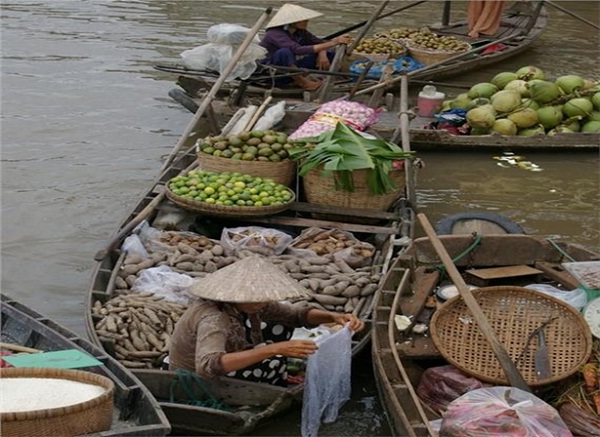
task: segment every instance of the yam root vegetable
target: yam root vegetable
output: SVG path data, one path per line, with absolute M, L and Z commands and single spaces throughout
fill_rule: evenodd
M 599 369 L 597 363 L 587 363 L 582 366 L 581 371 L 584 381 L 584 386 L 586 391 L 592 398 L 596 411 L 596 413 L 600 415 L 600 386 Z
M 330 296 L 336 296 L 339 294 L 340 294 L 337 289 L 336 286 L 332 285 L 327 285 L 329 286 L 325 286 L 321 291 L 321 293 Z
M 342 297 L 334 296 L 323 294 L 316 294 L 313 296 L 315 300 L 323 305 L 331 305 L 335 306 L 339 305 L 343 305 L 347 302 L 347 298 L 346 297 Z
M 346 297 L 351 298 L 357 296 L 359 296 L 361 291 L 360 287 L 356 285 L 350 285 L 344 289 L 341 294 Z
M 306 258 L 306 262 L 307 262 L 313 265 L 318 265 L 322 266 L 330 264 L 331 262 L 330 258 L 326 257 L 308 257 L 310 258 Z
M 361 289 L 360 295 L 363 296 L 363 297 L 372 295 L 377 289 L 378 287 L 378 285 L 373 283 L 370 283 Z
M 147 367 L 145 363 L 136 361 L 124 360 L 120 360 L 121 364 L 128 368 L 145 368 Z
M 345 291 L 347 287 L 349 287 L 351 283 L 350 281 L 338 281 L 334 286 L 336 290 L 338 295 Z
M 573 435 L 580 436 L 596 436 L 600 435 L 600 418 L 597 417 L 580 408 L 572 402 L 566 402 L 559 407 L 558 410 L 561 417 Z
M 208 260 L 204 266 L 204 272 L 208 273 L 212 273 L 218 270 L 217 264 L 211 260 Z
M 123 262 L 124 265 L 133 264 L 138 264 L 143 261 L 144 261 L 144 259 L 141 255 L 134 253 L 128 253 Z
M 197 269 L 197 267 L 195 263 L 193 262 L 182 262 L 175 265 L 176 268 L 183 271 L 193 271 Z

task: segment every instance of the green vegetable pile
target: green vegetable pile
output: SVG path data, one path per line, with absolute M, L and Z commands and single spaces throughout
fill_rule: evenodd
M 370 139 L 343 123 L 337 123 L 335 129 L 327 131 L 316 137 L 300 139 L 307 147 L 296 148 L 289 151 L 291 158 L 299 162 L 299 175 L 304 176 L 310 171 L 322 166 L 324 175 L 334 175 L 336 190 L 353 192 L 355 188 L 352 179 L 352 171 L 366 169 L 368 173 L 367 179 L 369 191 L 375 195 L 385 194 L 397 189 L 396 185 L 389 174 L 393 169 L 394 161 L 410 158 L 414 158 L 414 152 L 405 152 L 397 145 L 391 142 L 380 139 Z

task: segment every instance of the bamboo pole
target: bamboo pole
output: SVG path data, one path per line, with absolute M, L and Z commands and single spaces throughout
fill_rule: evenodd
M 195 129 L 198 123 L 208 107 L 216 97 L 217 93 L 245 51 L 271 14 L 272 8 L 268 7 L 248 33 L 246 37 L 233 56 L 226 67 L 221 73 L 219 77 L 203 100 L 196 113 L 163 165 L 160 172 L 164 171 L 172 162 L 179 151 L 181 149 Z

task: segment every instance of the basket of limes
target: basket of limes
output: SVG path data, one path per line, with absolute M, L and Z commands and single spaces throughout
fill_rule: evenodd
M 198 159 L 202 169 L 214 172 L 238 172 L 272 179 L 276 182 L 288 186 L 295 181 L 296 173 L 296 163 L 289 159 L 289 151 L 297 146 L 288 141 L 286 133 L 272 131 L 254 130 L 234 135 L 206 137 L 198 141 Z
M 179 206 L 187 210 L 215 216 L 263 216 L 275 214 L 287 209 L 295 199 L 295 194 L 291 189 L 270 179 L 250 175 L 237 172 L 212 172 L 201 170 L 192 170 L 184 174 L 179 175 L 169 180 L 166 185 L 166 197 Z

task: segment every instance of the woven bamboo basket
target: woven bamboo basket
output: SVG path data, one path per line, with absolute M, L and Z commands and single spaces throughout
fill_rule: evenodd
M 292 194 L 291 200 L 287 203 L 275 205 L 255 206 L 233 206 L 210 204 L 203 202 L 190 199 L 175 195 L 166 185 L 165 192 L 167 198 L 180 207 L 187 210 L 213 216 L 222 217 L 241 217 L 246 216 L 259 217 L 271 215 L 284 211 L 295 201 L 295 193 L 288 187 L 288 191 Z
M 590 329 L 579 312 L 565 302 L 537 291 L 522 287 L 510 286 L 476 288 L 472 293 L 495 332 L 528 385 L 539 386 L 556 382 L 574 374 L 589 358 L 592 348 L 592 341 Z M 461 296 L 456 296 L 444 303 L 434 314 L 431 320 L 430 329 L 434 343 L 446 360 L 466 373 L 484 381 L 499 385 L 510 385 L 490 345 L 478 328 L 473 316 Z M 544 331 L 551 371 L 551 377 L 540 380 L 536 377 L 535 354 L 538 348 L 537 337 L 530 338 L 531 333 L 553 317 L 557 317 L 544 327 Z M 528 343 L 527 353 L 523 354 Z
M 397 187 L 395 191 L 382 195 L 376 195 L 372 194 L 368 187 L 367 180 L 367 170 L 356 170 L 352 171 L 352 179 L 355 190 L 351 192 L 336 189 L 335 181 L 333 172 L 324 176 L 322 169 L 318 168 L 310 171 L 302 178 L 304 191 L 308 202 L 320 205 L 329 206 L 337 206 L 347 208 L 365 209 L 374 210 L 387 211 L 396 200 L 400 197 L 404 190 L 405 184 L 405 172 L 402 170 L 393 170 L 390 174 Z
M 431 65 L 445 60 L 464 52 L 471 50 L 471 46 L 462 51 L 454 51 L 454 52 L 434 50 L 429 50 L 418 48 L 414 46 L 411 46 L 410 42 L 407 43 L 408 52 L 409 56 L 425 65 Z
M 53 408 L 20 412 L 0 412 L 0 418 L 3 437 L 67 437 L 94 433 L 109 430 L 112 424 L 114 383 L 106 377 L 89 372 L 67 369 L 37 368 L 6 368 L 0 370 L 0 378 L 36 378 L 68 380 L 103 387 L 105 390 L 101 395 L 87 401 L 64 407 Z
M 283 185 L 289 186 L 294 182 L 296 174 L 296 162 L 287 159 L 277 162 L 253 161 L 236 160 L 227 158 L 217 157 L 202 152 L 198 152 L 198 159 L 202 170 L 214 172 L 238 172 L 264 178 L 269 178 Z

